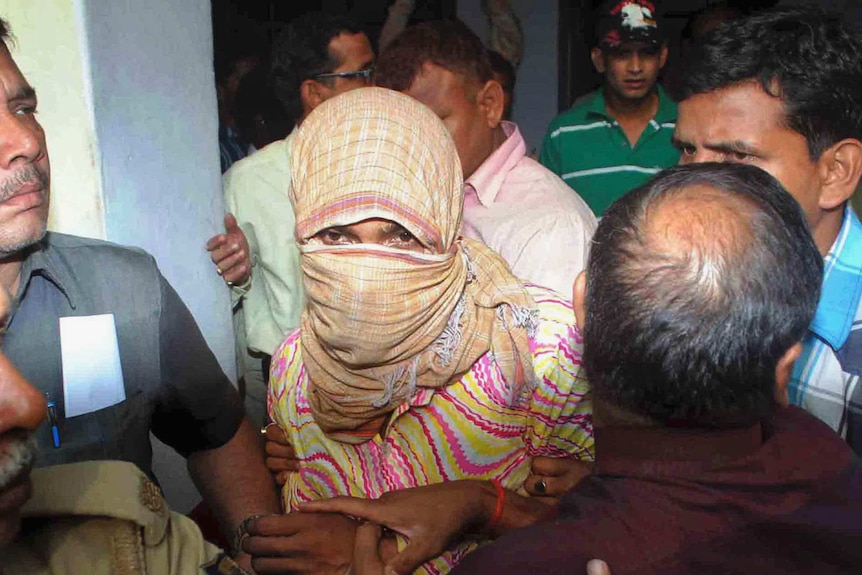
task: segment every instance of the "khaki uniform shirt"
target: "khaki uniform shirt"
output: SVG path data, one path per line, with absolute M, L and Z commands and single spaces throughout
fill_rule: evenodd
M 18 538 L 2 551 L 1 574 L 32 575 L 54 574 L 121 575 L 215 574 L 236 575 L 244 573 L 215 546 L 204 540 L 196 524 L 189 518 L 170 511 L 157 486 L 132 463 L 113 461 L 91 461 L 37 469 L 32 472 L 33 496 L 22 509 L 22 531 Z

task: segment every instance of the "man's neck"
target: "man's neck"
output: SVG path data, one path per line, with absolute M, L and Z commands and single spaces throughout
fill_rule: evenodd
M 494 129 L 493 146 L 492 154 L 495 151 L 506 141 L 507 137 L 501 121 L 501 123 Z
M 648 95 L 638 100 L 622 99 L 605 88 L 604 92 L 606 111 L 609 115 L 619 121 L 631 120 L 629 121 L 639 120 L 648 121 L 654 117 L 658 109 L 659 100 L 657 90 L 653 89 Z
M 829 212 L 821 214 L 820 220 L 813 226 L 812 233 L 813 238 L 822 256 L 826 256 L 837 238 L 840 232 L 844 219 L 844 211 L 847 205 L 845 202 L 841 207 Z
M 617 406 L 610 402 L 603 401 L 597 397 L 593 397 L 593 423 L 594 427 L 641 427 L 646 428 L 659 427 L 659 423 L 645 416 L 636 414 L 623 408 Z
M 20 282 L 20 275 L 23 261 L 23 257 L 20 253 L 1 260 L 0 261 L 0 285 L 6 290 L 10 297 L 14 298 L 17 294 Z

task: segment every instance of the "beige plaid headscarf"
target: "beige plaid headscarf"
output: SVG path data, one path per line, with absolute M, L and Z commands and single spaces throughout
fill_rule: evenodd
M 523 392 L 534 380 L 528 336 L 536 321 L 535 303 L 501 258 L 482 243 L 456 238 L 460 230 L 463 199 L 463 179 L 454 143 L 440 120 L 427 108 L 406 95 L 380 88 L 363 88 L 342 94 L 323 103 L 304 121 L 297 132 L 291 154 L 292 178 L 291 197 L 296 213 L 296 232 L 307 299 L 301 322 L 301 354 L 310 382 L 310 401 L 315 420 L 326 433 L 339 440 L 357 443 L 373 437 L 378 427 L 366 425 L 392 412 L 419 387 L 443 387 L 465 374 L 479 357 L 491 350 L 514 394 Z M 374 217 L 400 223 L 422 243 L 428 253 L 417 253 L 374 244 L 326 245 L 313 236 L 323 229 L 357 223 Z

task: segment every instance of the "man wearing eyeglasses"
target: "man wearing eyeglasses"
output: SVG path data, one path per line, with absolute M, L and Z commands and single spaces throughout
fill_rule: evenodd
M 259 368 L 256 361 L 244 369 L 248 411 L 262 420 L 265 407 L 265 386 L 251 377 L 260 368 L 267 381 L 270 355 L 288 331 L 298 325 L 302 302 L 298 253 L 293 239 L 294 217 L 287 193 L 291 180 L 288 157 L 293 135 L 275 142 L 233 165 L 223 179 L 226 208 L 225 232 L 210 239 L 207 245 L 218 272 L 232 289 L 238 353 L 246 358 L 246 351 L 262 360 Z M 273 48 L 271 78 L 278 97 L 290 118 L 298 124 L 322 102 L 340 93 L 370 84 L 373 68 L 374 54 L 367 36 L 356 23 L 343 17 L 324 13 L 309 13 L 293 21 L 284 31 Z

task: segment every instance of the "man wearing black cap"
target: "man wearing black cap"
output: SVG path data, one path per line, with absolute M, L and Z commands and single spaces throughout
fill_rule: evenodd
M 540 161 L 580 194 L 599 217 L 613 201 L 644 182 L 653 174 L 676 163 L 679 157 L 671 142 L 677 113 L 675 104 L 657 84 L 658 75 L 667 58 L 667 47 L 662 37 L 654 4 L 647 0 L 615 0 L 602 8 L 598 15 L 597 44 L 591 51 L 591 58 L 596 70 L 604 76 L 603 87 L 576 102 L 574 106 L 552 121 L 543 142 Z

